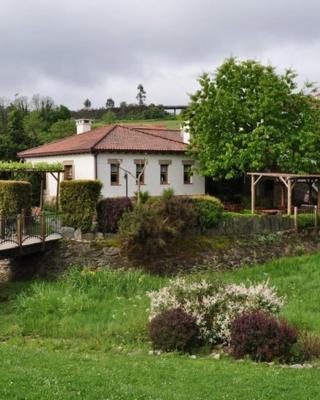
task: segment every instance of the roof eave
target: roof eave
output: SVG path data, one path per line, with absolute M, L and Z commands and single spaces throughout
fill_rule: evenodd
M 55 156 L 73 154 L 88 154 L 92 153 L 92 149 L 87 149 L 83 150 L 69 150 L 65 151 L 53 152 L 34 153 L 27 153 L 21 152 L 17 154 L 18 158 L 34 158 L 38 157 Z

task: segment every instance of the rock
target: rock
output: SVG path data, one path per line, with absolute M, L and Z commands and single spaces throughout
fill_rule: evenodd
M 94 233 L 89 232 L 87 233 L 82 234 L 82 240 L 86 240 L 91 241 L 95 239 L 95 237 Z
M 82 240 L 82 233 L 81 228 L 80 230 L 79 228 L 75 230 L 74 233 L 74 238 L 77 240 Z
M 294 364 L 289 367 L 295 369 L 299 369 L 303 368 L 303 365 L 302 364 Z
M 111 256 L 111 257 L 119 255 L 120 251 L 120 249 L 115 247 L 105 247 L 103 250 L 104 255 L 107 256 Z
M 221 358 L 221 357 L 220 353 L 212 353 L 212 355 L 213 359 L 218 360 Z
M 104 234 L 101 232 L 97 232 L 96 235 L 96 239 L 99 240 L 103 240 L 104 238 Z
M 61 227 L 61 228 L 60 232 L 63 237 L 64 238 L 68 239 L 72 239 L 74 238 L 75 230 L 74 228 L 70 227 Z

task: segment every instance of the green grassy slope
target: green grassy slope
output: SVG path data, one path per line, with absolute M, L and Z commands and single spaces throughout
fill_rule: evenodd
M 248 361 L 239 362 L 225 357 L 221 360 L 215 360 L 206 354 L 195 359 L 177 354 L 154 356 L 148 355 L 150 346 L 146 338 L 146 328 L 149 304 L 146 292 L 167 284 L 167 279 L 149 276 L 141 272 L 84 272 L 73 270 L 68 277 L 56 282 L 40 282 L 7 284 L 1 286 L 0 331 L 0 399 L 193 399 L 246 399 L 318 399 L 320 391 L 319 369 L 293 370 L 276 366 L 257 365 Z M 301 328 L 320 332 L 320 253 L 312 256 L 283 259 L 262 266 L 223 273 L 204 273 L 201 277 L 235 282 L 269 280 L 287 300 L 282 315 Z M 199 278 L 199 274 L 190 278 Z
M 175 119 L 169 120 L 164 120 L 151 119 L 147 120 L 117 120 L 111 124 L 134 125 L 159 125 L 163 126 L 168 129 L 180 129 L 180 121 Z M 93 124 L 93 128 L 95 128 L 106 125 L 106 123 L 101 121 L 97 121 Z

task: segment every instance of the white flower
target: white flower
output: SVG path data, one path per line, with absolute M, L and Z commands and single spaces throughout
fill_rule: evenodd
M 230 339 L 230 329 L 232 321 L 238 316 L 245 312 L 257 310 L 273 313 L 278 313 L 283 303 L 283 299 L 279 298 L 274 288 L 270 286 L 268 281 L 256 284 L 247 286 L 243 284 L 230 284 L 218 287 L 204 280 L 197 282 L 188 282 L 182 278 L 178 278 L 169 282 L 169 286 L 163 288 L 158 291 L 148 292 L 151 301 L 149 318 L 150 320 L 162 311 L 176 308 L 180 308 L 195 318 L 200 330 L 201 338 L 210 343 L 221 342 L 228 343 Z

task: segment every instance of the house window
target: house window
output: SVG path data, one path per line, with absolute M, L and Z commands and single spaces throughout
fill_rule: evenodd
M 163 184 L 168 184 L 168 164 L 160 164 L 160 183 Z
M 110 181 L 111 185 L 119 185 L 119 169 L 120 171 L 119 164 L 117 163 L 111 163 L 110 166 Z
M 73 165 L 71 164 L 65 164 L 64 167 L 64 180 L 72 180 L 73 178 Z
M 140 184 L 142 184 L 142 186 L 145 182 L 145 176 L 144 172 L 145 166 L 144 162 L 139 162 L 141 163 L 136 163 L 136 184 L 139 184 L 139 176 L 140 178 Z
M 185 164 L 183 165 L 184 179 L 184 184 L 191 184 L 192 182 L 192 168 L 191 164 Z

